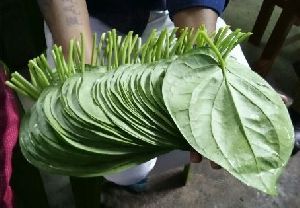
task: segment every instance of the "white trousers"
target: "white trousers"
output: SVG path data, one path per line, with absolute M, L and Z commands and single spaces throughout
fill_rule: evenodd
M 149 161 L 139 165 L 116 174 L 109 175 L 105 176 L 106 179 L 115 183 L 122 185 L 128 185 L 133 184 L 138 182 L 147 176 L 154 167 L 157 160 L 160 161 L 161 166 L 170 168 L 175 167 L 189 163 L 189 152 L 185 151 L 176 150 Z M 174 26 L 173 22 L 170 19 L 167 11 L 162 11 L 160 12 L 151 12 L 149 21 L 143 34 L 142 39 L 146 40 L 150 33 L 155 27 L 159 32 L 166 27 L 172 29 Z M 112 29 L 96 18 L 90 17 L 91 29 L 99 35 L 110 30 Z M 238 46 L 229 54 L 234 57 L 237 61 L 243 64 L 249 66 L 243 54 L 240 46 Z M 47 45 L 47 53 L 48 57 L 51 57 L 51 53 L 53 42 L 52 36 L 49 29 L 45 23 L 45 33 Z M 217 29 L 225 26 L 224 20 L 218 17 L 217 25 Z

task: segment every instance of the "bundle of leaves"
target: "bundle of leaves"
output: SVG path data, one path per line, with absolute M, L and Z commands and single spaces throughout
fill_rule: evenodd
M 102 35 L 98 44 L 95 36 L 90 66 L 85 64 L 84 40 L 70 42 L 69 57 L 64 59 L 61 47 L 54 46 L 53 53 L 55 68 L 51 69 L 44 55 L 29 62 L 31 81 L 26 80 L 16 72 L 7 84 L 15 90 L 36 100 L 35 104 L 22 120 L 20 135 L 20 143 L 22 151 L 27 160 L 37 167 L 53 173 L 84 177 L 103 175 L 123 170 L 175 149 L 189 150 L 192 148 L 207 158 L 218 164 L 244 183 L 270 194 L 276 194 L 276 182 L 290 156 L 293 145 L 293 129 L 286 107 L 279 96 L 266 81 L 246 66 L 239 63 L 229 55 L 234 47 L 250 35 L 239 30 L 230 33 L 228 27 L 222 28 L 215 34 L 210 35 L 201 27 L 196 30 L 187 28 L 181 31 L 176 28 L 172 31 L 164 30 L 159 34 L 154 30 L 143 45 L 140 38 L 131 32 L 123 37 L 117 36 L 115 29 Z

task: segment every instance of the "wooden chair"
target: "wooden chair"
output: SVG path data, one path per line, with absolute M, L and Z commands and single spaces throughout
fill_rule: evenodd
M 259 59 L 253 67 L 255 71 L 264 76 L 269 72 L 274 62 L 282 47 L 286 37 L 288 34 L 296 19 L 300 17 L 300 0 L 264 0 L 262 4 L 261 9 L 258 16 L 252 31 L 253 35 L 249 38 L 249 42 L 255 45 L 259 45 L 264 32 L 267 25 L 271 16 L 275 6 L 279 6 L 282 8 L 282 12 L 262 53 Z

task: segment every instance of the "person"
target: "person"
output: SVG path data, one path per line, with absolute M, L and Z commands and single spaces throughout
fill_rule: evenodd
M 94 0 L 38 0 L 39 5 L 52 34 L 55 43 L 62 46 L 65 53 L 68 49 L 68 43 L 71 38 L 78 38 L 82 32 L 86 39 L 86 51 L 91 53 L 92 41 L 92 29 L 90 23 L 90 16 L 102 21 L 106 26 L 115 28 L 120 32 L 124 34 L 131 30 L 141 35 L 146 28 L 151 11 L 164 11 L 168 8 L 169 14 L 176 27 L 197 27 L 203 23 L 210 32 L 216 30 L 216 24 L 218 16 L 223 11 L 228 0 L 217 0 L 213 1 L 207 0 L 189 0 L 185 1 L 179 0 L 158 0 L 146 1 L 130 0 L 126 1 L 118 0 L 102 0 L 100 1 Z
M 45 32 L 48 50 L 48 54 L 50 54 L 51 46 L 55 43 L 62 46 L 64 54 L 67 54 L 69 40 L 73 38 L 80 38 L 80 34 L 83 33 L 86 43 L 86 49 L 87 57 L 91 57 L 92 43 L 92 33 L 96 32 L 100 35 L 112 28 L 116 28 L 119 34 L 125 34 L 131 30 L 140 35 L 145 40 L 154 27 L 159 31 L 166 27 L 171 28 L 175 26 L 180 28 L 187 27 L 198 27 L 204 24 L 209 32 L 213 32 L 218 28 L 225 26 L 225 22 L 219 17 L 227 5 L 228 0 L 165 0 L 156 0 L 148 1 L 130 0 L 126 1 L 120 0 L 103 0 L 99 1 L 95 0 L 38 0 L 39 5 L 45 19 Z M 144 179 L 154 167 L 157 159 L 155 158 L 150 161 L 116 174 L 105 176 L 108 180 L 121 185 L 129 185 L 136 184 Z M 175 158 L 182 164 L 201 161 L 201 156 L 193 151 L 187 152 L 177 150 L 163 156 L 167 165 Z M 243 64 L 248 65 L 240 47 L 236 47 L 231 54 Z M 89 58 L 85 61 L 89 63 Z

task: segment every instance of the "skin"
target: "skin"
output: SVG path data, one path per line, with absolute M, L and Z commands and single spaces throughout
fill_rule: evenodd
M 70 39 L 80 39 L 80 35 L 82 32 L 85 38 L 86 48 L 87 57 L 91 57 L 92 39 L 92 34 L 89 22 L 89 17 L 85 0 L 38 0 L 38 4 L 47 24 L 48 25 L 53 36 L 54 43 L 58 45 L 62 46 L 64 54 L 67 55 L 68 47 Z M 87 63 L 91 62 L 87 59 Z
M 196 28 L 202 25 L 205 25 L 206 29 L 210 32 L 212 32 L 216 30 L 216 23 L 218 16 L 213 10 L 199 7 L 193 7 L 191 8 L 185 9 L 178 12 L 173 16 L 175 26 L 183 28 L 184 27 L 192 27 Z
M 58 45 L 62 46 L 65 56 L 67 56 L 69 41 L 71 39 L 79 39 L 81 32 L 84 36 L 86 45 L 86 57 L 91 57 L 92 43 L 92 34 L 89 22 L 89 17 L 85 0 L 38 0 L 38 4 L 47 24 L 48 25 L 53 36 L 54 42 Z M 174 23 L 175 26 L 181 28 L 188 27 L 192 27 L 196 28 L 204 24 L 209 33 L 215 31 L 216 27 L 216 23 L 218 16 L 213 10 L 200 7 L 194 7 L 178 11 L 173 17 Z M 195 151 L 191 151 L 191 162 L 201 162 L 202 156 Z M 219 168 L 219 166 L 211 162 L 213 168 Z M 89 58 L 87 58 L 85 63 L 90 63 Z

